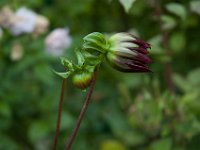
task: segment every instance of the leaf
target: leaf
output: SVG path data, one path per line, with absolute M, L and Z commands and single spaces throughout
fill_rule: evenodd
M 162 41 L 162 39 L 161 35 L 157 35 L 148 40 L 148 44 L 149 42 L 151 44 L 151 48 L 150 52 L 151 54 L 160 55 L 165 55 L 165 52 L 161 45 Z
M 177 74 L 173 74 L 173 80 L 178 88 L 179 88 L 184 91 L 186 91 L 190 90 L 191 85 L 190 84 L 187 79 L 184 78 Z
M 136 0 L 119 0 L 119 1 L 124 8 L 126 12 L 127 13 L 128 13 L 133 4 Z
M 176 32 L 172 34 L 169 40 L 169 45 L 171 49 L 175 52 L 180 52 L 184 50 L 186 43 L 186 39 L 185 35 L 181 32 Z
M 39 80 L 46 84 L 51 84 L 51 81 L 53 77 L 53 73 L 52 73 L 50 68 L 48 64 L 46 63 L 41 63 L 39 64 L 34 67 L 34 71 L 35 75 L 37 78 Z
M 7 118 L 11 116 L 11 111 L 10 106 L 6 103 L 2 101 L 0 101 L 0 112 L 1 118 L 2 116 Z
M 75 51 L 78 61 L 78 65 L 80 66 L 84 64 L 85 60 L 83 56 L 83 55 L 79 49 L 75 49 Z
M 161 19 L 163 23 L 163 29 L 167 29 L 166 30 L 174 28 L 176 25 L 176 20 L 171 16 L 167 15 L 163 15 L 162 17 L 161 15 Z
M 6 149 L 4 150 L 8 149 L 11 150 L 15 150 L 19 149 L 18 144 L 16 141 L 14 141 L 12 137 L 8 135 L 4 135 L 3 133 L 0 133 L 1 137 L 0 144 L 0 148 L 1 150 Z
M 200 15 L 200 8 L 199 10 L 200 6 L 200 1 L 196 0 L 190 2 L 190 7 L 191 11 L 192 11 Z
M 35 122 L 34 123 L 33 121 L 29 129 L 29 134 L 28 132 L 29 137 L 31 140 L 32 141 L 36 142 L 47 137 L 48 137 L 49 131 L 50 133 L 50 128 L 49 123 L 41 120 Z
M 53 71 L 53 72 L 63 78 L 68 78 L 71 73 L 70 71 L 64 72 L 58 72 L 54 70 Z
M 62 121 L 60 125 L 60 130 L 72 129 L 70 128 L 73 127 L 73 126 L 75 122 L 74 117 L 73 119 L 72 115 L 67 112 L 63 112 L 62 115 Z M 56 113 L 54 120 L 58 119 L 57 118 L 57 115 Z M 53 120 L 52 124 L 54 122 Z
M 128 144 L 133 146 L 134 145 L 142 144 L 146 139 L 145 139 L 146 137 L 142 134 L 136 130 L 135 130 L 128 125 L 128 122 L 125 117 L 123 113 L 121 113 L 118 109 L 113 107 L 111 111 L 109 108 L 109 114 L 106 110 L 104 113 L 105 116 L 104 116 L 107 122 L 111 128 L 112 131 L 115 136 Z M 113 106 L 115 105 L 113 104 L 112 104 Z
M 125 146 L 121 143 L 117 141 L 113 140 L 107 140 L 103 141 L 103 143 L 101 145 L 101 146 L 100 150 L 126 150 Z
M 182 19 L 184 20 L 185 19 L 187 14 L 186 10 L 184 6 L 178 3 L 170 3 L 166 5 L 166 9 L 170 12 L 178 16 Z
M 61 60 L 61 64 L 69 70 L 71 71 L 75 68 L 74 67 L 73 63 L 66 59 L 67 58 L 62 57 L 60 58 Z
M 191 84 L 196 85 L 200 85 L 200 77 L 199 79 L 200 75 L 200 68 L 196 69 L 190 72 L 188 76 L 188 79 Z
M 161 139 L 156 141 L 151 144 L 151 146 L 150 150 L 171 150 L 172 144 L 172 140 L 169 138 L 164 138 L 166 139 Z

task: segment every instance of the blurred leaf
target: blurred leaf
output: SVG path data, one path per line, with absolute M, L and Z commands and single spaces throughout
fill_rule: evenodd
M 100 150 L 126 150 L 125 146 L 121 143 L 117 141 L 113 140 L 106 140 L 102 142 Z
M 200 87 L 200 68 L 196 69 L 192 71 L 188 74 L 188 79 L 191 84 L 195 85 L 199 85 Z
M 170 58 L 167 54 L 166 56 L 166 52 L 165 49 L 161 46 L 162 42 L 162 38 L 161 35 L 157 35 L 155 36 L 150 39 L 149 39 L 148 43 L 152 44 L 151 45 L 151 49 L 149 50 L 151 55 L 153 56 L 156 61 L 165 62 L 170 62 L 171 60 L 171 56 Z
M 167 30 L 172 29 L 176 26 L 177 22 L 176 22 L 175 18 L 171 17 L 173 16 L 165 15 L 163 15 L 162 14 L 161 19 L 163 23 L 163 29 Z
M 12 113 L 11 110 L 10 105 L 2 101 L 0 101 L 0 123 L 1 121 L 0 126 L 0 130 L 2 130 L 2 131 L 7 129 L 11 126 L 12 122 L 12 116 L 11 118 Z
M 151 144 L 151 146 L 150 150 L 171 150 L 172 144 L 172 140 L 169 138 L 163 138 L 165 139 L 161 139 L 156 141 Z
M 11 115 L 11 110 L 9 105 L 2 101 L 0 101 L 0 115 L 6 117 L 10 117 Z
M 200 6 L 200 1 L 198 0 L 192 0 L 194 1 L 190 1 L 190 7 L 191 11 L 192 11 L 200 15 L 200 8 L 199 10 Z
M 0 144 L 0 149 L 3 150 L 17 150 L 19 148 L 17 144 L 12 138 L 8 136 L 3 134 L 3 133 L 0 132 L 1 137 Z
M 126 12 L 127 13 L 128 13 L 133 4 L 136 0 L 119 0 L 120 4 L 121 3 L 124 8 Z
M 172 58 L 170 56 L 164 55 L 158 55 L 160 56 L 155 59 L 156 60 L 157 60 L 164 63 L 169 62 L 170 62 Z
M 38 64 L 36 67 L 35 65 L 35 71 L 34 69 L 35 73 L 35 74 L 37 78 L 37 79 L 47 84 L 51 84 L 51 80 L 53 80 L 53 72 L 52 74 L 51 69 L 49 65 L 44 63 L 42 63 Z
M 194 91 L 187 93 L 182 97 L 180 105 L 181 107 L 183 104 L 183 107 L 188 107 L 189 109 L 189 106 L 192 106 L 190 105 L 195 104 L 195 100 L 196 101 L 198 97 L 198 93 L 196 92 L 192 92 Z
M 50 127 L 48 122 L 42 120 L 38 120 L 38 121 L 32 123 L 29 129 L 29 134 L 28 132 L 29 138 L 32 140 L 30 141 L 36 142 L 45 138 L 48 137 L 48 134 L 50 130 Z
M 142 79 L 143 79 L 141 75 L 139 75 L 135 74 L 134 78 L 132 78 L 132 74 L 127 74 L 119 73 L 120 77 L 120 80 L 125 84 L 127 84 L 125 85 L 129 88 L 136 88 L 137 89 L 140 84 L 141 86 Z
M 189 90 L 191 86 L 190 87 L 190 83 L 187 81 L 188 80 L 184 78 L 177 74 L 174 74 L 173 77 L 173 79 L 175 83 L 181 90 L 185 91 L 185 92 Z
M 199 128 L 200 123 L 196 120 L 190 119 L 188 118 L 185 122 L 181 124 L 177 124 L 175 128 L 176 128 L 176 131 L 180 133 L 185 136 L 185 137 L 190 139 L 196 134 L 200 132 L 200 126 Z
M 185 35 L 181 32 L 176 32 L 174 33 L 170 36 L 169 43 L 170 48 L 176 53 L 183 51 L 184 51 L 186 43 L 186 39 Z
M 104 111 L 105 117 L 112 130 L 114 135 L 121 139 L 125 142 L 129 144 L 130 145 L 135 145 L 143 143 L 145 141 L 145 137 L 141 134 L 139 133 L 135 130 L 131 128 L 130 127 L 128 123 L 128 119 L 127 121 L 124 115 L 123 117 L 123 115 L 120 111 L 113 107 L 113 108 L 109 110 L 109 113 L 105 112 Z
M 63 112 L 62 115 L 60 129 L 61 130 L 71 129 L 71 127 L 73 127 L 76 120 L 73 119 L 76 119 L 72 117 L 72 115 L 67 112 Z M 56 113 L 54 120 L 53 119 L 52 124 L 53 122 L 55 127 L 55 121 L 57 117 L 57 115 Z
M 165 55 L 165 51 L 164 50 L 161 46 L 162 40 L 162 36 L 161 35 L 157 35 L 155 36 L 148 40 L 149 41 L 147 42 L 151 44 L 151 48 L 150 53 L 154 55 L 154 54 L 157 55 Z
M 180 17 L 182 17 L 180 18 L 184 20 L 186 17 L 187 13 L 185 8 L 182 4 L 178 3 L 170 3 L 166 5 L 166 9 L 170 12 Z

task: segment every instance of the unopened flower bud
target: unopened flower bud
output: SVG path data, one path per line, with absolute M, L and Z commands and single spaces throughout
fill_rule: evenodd
M 83 89 L 85 89 L 90 86 L 92 80 L 93 74 L 94 73 L 90 72 L 80 71 L 82 72 L 75 73 L 72 78 L 72 81 L 74 85 L 78 88 Z
M 127 72 L 149 72 L 150 70 L 148 66 L 148 65 L 151 61 L 151 59 L 147 56 L 148 52 L 148 50 L 146 49 L 150 48 L 150 45 L 142 40 L 141 40 L 134 36 L 130 34 L 126 33 L 118 33 L 112 36 L 111 36 L 108 42 L 109 47 L 107 52 L 106 57 L 109 63 L 116 69 L 120 71 Z

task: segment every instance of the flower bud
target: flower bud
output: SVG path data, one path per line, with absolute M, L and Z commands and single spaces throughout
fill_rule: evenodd
M 148 51 L 147 49 L 150 48 L 150 45 L 142 40 L 141 40 L 134 36 L 130 34 L 126 33 L 118 33 L 114 35 L 110 37 L 110 38 L 108 41 L 108 46 L 109 44 L 107 55 L 106 53 L 106 57 L 109 63 L 116 69 L 123 72 L 149 72 L 150 70 L 148 66 L 148 65 L 151 61 L 151 59 L 147 57 Z
M 78 88 L 83 89 L 85 89 L 90 86 L 92 80 L 93 74 L 92 72 L 80 71 L 82 72 L 75 73 L 72 78 L 72 81 L 74 85 Z

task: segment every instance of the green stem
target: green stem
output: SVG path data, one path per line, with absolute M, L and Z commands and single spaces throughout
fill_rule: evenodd
M 84 115 L 86 111 L 91 100 L 91 96 L 94 88 L 94 86 L 96 82 L 96 71 L 93 76 L 89 91 L 88 91 L 85 102 L 84 103 L 81 111 L 77 120 L 77 121 L 76 125 L 74 129 L 67 145 L 66 146 L 65 150 L 70 150 L 71 146 L 72 145 L 77 133 L 79 128 L 81 124 L 81 122 L 84 117 Z

